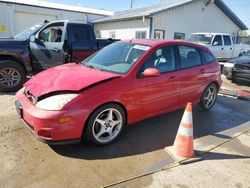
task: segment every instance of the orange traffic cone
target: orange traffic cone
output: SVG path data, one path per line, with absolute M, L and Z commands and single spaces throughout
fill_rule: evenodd
M 176 138 L 174 144 L 174 151 L 177 156 L 185 158 L 190 158 L 194 156 L 193 141 L 193 128 L 192 109 L 192 103 L 188 103 L 187 105 L 181 121 Z

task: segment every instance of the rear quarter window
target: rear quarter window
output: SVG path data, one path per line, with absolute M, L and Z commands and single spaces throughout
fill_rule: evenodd
M 184 68 L 192 67 L 197 66 L 202 64 L 201 61 L 202 63 L 201 59 L 200 54 L 196 48 L 188 46 L 178 46 L 179 50 L 180 59 L 181 67 Z
M 213 62 L 217 60 L 216 59 L 215 56 L 207 52 L 202 50 L 203 62 L 204 64 L 208 64 Z

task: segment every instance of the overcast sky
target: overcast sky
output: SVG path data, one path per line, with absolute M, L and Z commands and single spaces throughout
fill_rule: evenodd
M 125 10 L 130 8 L 130 0 L 69 0 L 48 0 L 48 1 L 67 4 L 76 5 L 93 8 L 104 9 L 115 11 Z M 223 0 L 234 12 L 250 29 L 250 0 Z M 134 8 L 142 7 L 160 3 L 169 1 L 167 0 L 134 0 Z

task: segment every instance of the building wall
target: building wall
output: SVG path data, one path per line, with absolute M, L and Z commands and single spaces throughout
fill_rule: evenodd
M 184 6 L 174 8 L 168 11 L 165 11 L 161 13 L 154 15 L 153 18 L 152 37 L 155 29 L 165 30 L 165 38 L 170 39 L 174 39 L 174 33 L 185 33 L 185 38 L 187 38 L 191 33 L 196 32 L 217 32 L 228 33 L 232 35 L 237 35 L 239 28 L 213 3 L 205 7 L 205 1 L 196 1 Z
M 212 3 L 205 7 L 205 1 L 201 0 L 199 1 L 195 1 L 189 4 L 180 6 L 166 11 L 163 11 L 152 16 L 153 18 L 152 31 L 151 35 L 146 38 L 154 38 L 154 29 L 164 31 L 165 37 L 163 38 L 170 39 L 174 39 L 175 33 L 185 34 L 186 39 L 194 32 L 212 32 L 227 33 L 237 36 L 239 29 L 216 5 Z M 135 38 L 135 30 L 147 30 L 149 34 L 150 26 L 150 19 L 148 19 L 143 23 L 141 18 L 137 20 L 123 21 L 114 21 L 107 23 L 95 23 L 94 25 L 96 33 L 102 38 L 106 38 L 110 37 L 110 33 L 116 33 L 116 39 L 128 39 Z
M 49 21 L 66 19 L 69 20 L 76 21 L 89 22 L 103 17 L 102 15 L 98 15 L 82 13 L 66 11 L 62 10 L 50 9 L 46 8 L 14 4 L 10 3 L 0 2 L 0 37 L 5 37 L 12 36 L 32 25 L 33 25 L 39 22 L 42 22 L 47 19 Z
M 115 33 L 115 38 L 120 39 L 130 39 L 135 38 L 136 32 L 137 31 L 145 31 L 147 32 L 146 37 L 149 38 L 150 26 L 150 19 L 144 18 L 146 19 L 141 18 L 141 19 L 130 20 L 126 21 L 119 21 L 107 23 L 95 23 L 94 25 L 94 29 L 96 33 L 97 36 L 101 38 L 111 38 L 113 33 Z

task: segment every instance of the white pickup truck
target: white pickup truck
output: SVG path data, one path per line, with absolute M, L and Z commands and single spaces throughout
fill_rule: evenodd
M 250 45 L 240 44 L 234 44 L 232 37 L 228 34 L 222 33 L 193 33 L 189 39 L 189 41 L 198 43 L 207 46 L 212 52 L 219 61 L 224 61 L 233 58 L 241 56 L 249 50 L 250 50 Z

